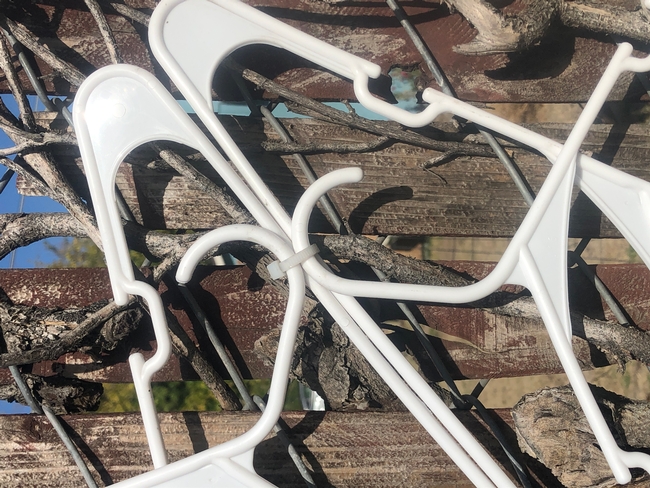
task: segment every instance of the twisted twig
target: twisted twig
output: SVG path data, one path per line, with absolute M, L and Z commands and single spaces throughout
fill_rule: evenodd
M 121 55 L 111 28 L 110 27 L 104 13 L 96 0 L 84 0 L 95 20 L 97 24 L 109 54 L 112 64 L 118 64 L 123 62 Z

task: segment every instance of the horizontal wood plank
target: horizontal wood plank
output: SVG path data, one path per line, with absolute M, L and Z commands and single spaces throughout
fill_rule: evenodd
M 341 167 L 360 166 L 366 175 L 361 183 L 340 188 L 329 193 L 334 204 L 356 233 L 394 235 L 427 235 L 509 237 L 513 235 L 525 216 L 528 208 L 502 164 L 496 158 L 460 157 L 433 169 L 435 174 L 424 170 L 421 165 L 443 153 L 399 143 L 368 152 L 351 154 L 322 153 L 307 155 L 307 159 L 319 177 Z M 146 165 L 156 159 L 153 153 L 142 150 L 132 155 L 133 164 L 124 164 L 118 175 L 117 183 L 138 221 L 148 228 L 214 228 L 230 221 L 217 203 L 168 167 Z M 291 212 L 308 183 L 292 156 L 271 154 L 261 148 L 262 142 L 278 139 L 270 127 L 258 119 L 223 117 L 224 125 L 282 204 Z M 644 125 L 627 126 L 595 125 L 583 145 L 583 150 L 593 153 L 597 159 L 646 180 L 650 180 L 650 138 Z M 376 140 L 377 136 L 358 130 L 310 119 L 286 119 L 282 122 L 297 143 L 356 143 Z M 620 237 L 619 232 L 586 197 L 575 191 L 570 222 L 570 235 L 574 237 Z M 540 188 L 550 168 L 547 159 L 505 144 L 535 192 Z M 54 147 L 58 162 L 77 191 L 85 198 L 90 198 L 76 148 Z M 572 127 L 567 124 L 537 124 L 529 127 L 553 140 L 564 141 Z M 332 232 L 332 228 L 320 212 L 316 210 L 311 227 L 314 232 Z M 217 183 L 221 181 L 208 164 L 197 160 L 194 164 Z M 20 178 L 18 185 L 20 193 L 30 195 L 37 194 L 35 189 Z M 439 126 L 451 140 L 460 138 L 449 124 Z M 479 139 L 465 134 L 465 140 Z M 434 136 L 432 130 L 421 132 Z
M 418 305 L 422 323 L 463 341 L 430 338 L 456 379 L 509 377 L 562 372 L 562 367 L 545 329 L 539 320 L 498 315 L 479 309 Z M 264 286 L 243 267 L 215 271 L 205 268 L 200 269 L 190 287 L 198 301 L 207 313 L 244 376 L 250 378 L 267 378 L 271 376 L 271 365 L 257 355 L 254 342 L 280 325 L 284 312 L 284 298 L 270 286 Z M 45 307 L 62 307 L 81 306 L 111 296 L 106 270 L 46 270 L 0 270 L 0 286 L 15 303 Z M 598 274 L 637 325 L 644 330 L 650 330 L 650 314 L 647 309 L 647 298 L 650 294 L 650 272 L 644 265 L 602 265 L 595 268 Z M 128 351 L 118 351 L 98 363 L 97 359 L 80 353 L 68 354 L 56 360 L 33 365 L 32 373 L 48 376 L 56 373 L 101 382 L 132 382 L 127 361 Z M 614 319 L 588 281 L 574 269 L 569 272 L 572 308 L 596 319 Z M 195 325 L 185 311 L 186 306 L 178 293 L 162 287 L 162 297 L 190 335 L 196 338 Z M 574 337 L 573 341 L 575 354 L 584 369 L 607 365 L 612 359 L 594 352 L 584 340 Z M 197 379 L 189 366 L 173 357 L 154 379 L 164 381 Z M 145 322 L 135 337 L 132 352 L 139 351 L 148 357 L 155 349 L 150 326 Z M 493 268 L 491 263 L 448 263 L 458 270 L 479 278 L 484 276 Z M 404 318 L 393 305 L 382 302 L 381 313 L 384 320 Z M 399 338 L 417 349 L 417 341 L 411 332 L 403 331 Z M 0 370 L 0 384 L 13 381 L 7 370 Z M 221 363 L 209 348 L 206 353 L 216 366 Z
M 289 427 L 289 437 L 313 474 L 317 486 L 366 488 L 431 486 L 440 487 L 469 487 L 473 485 L 409 413 L 375 413 L 287 412 L 281 417 Z M 40 416 L 0 416 L 0 486 L 77 488 L 83 484 L 81 476 L 47 420 Z M 151 464 L 144 431 L 139 414 L 89 415 L 67 416 L 63 418 L 70 427 L 100 486 L 120 481 L 150 470 Z M 162 432 L 171 460 L 175 461 L 224 442 L 248 430 L 258 418 L 258 414 L 241 412 L 235 413 L 186 412 L 159 414 Z M 305 487 L 295 467 L 278 439 L 274 436 L 262 442 L 255 450 L 254 466 L 259 474 L 276 485 L 284 487 Z M 459 417 L 500 464 L 508 469 L 508 463 L 495 441 L 472 412 L 458 412 Z M 515 444 L 509 411 L 501 410 L 491 413 L 505 431 L 509 441 Z M 535 477 L 536 471 L 544 479 L 544 470 L 530 463 Z
M 459 14 L 450 14 L 443 2 L 404 2 L 405 10 L 427 44 L 432 50 L 455 91 L 462 99 L 476 101 L 526 101 L 571 102 L 586 101 L 616 48 L 615 41 L 597 36 L 583 37 L 584 33 L 568 28 L 557 28 L 548 39 L 525 53 L 513 55 L 465 56 L 455 52 L 452 47 L 471 41 L 477 33 Z M 421 66 L 431 86 L 436 86 L 417 51 L 390 9 L 382 2 L 331 3 L 327 2 L 297 2 L 293 0 L 247 0 L 250 4 L 298 29 L 381 66 L 383 76 L 371 86 L 381 96 L 391 99 L 389 71 L 395 64 L 406 67 Z M 110 64 L 109 56 L 92 16 L 82 3 L 66 0 L 53 4 L 20 2 L 20 8 L 6 10 L 6 15 L 33 30 L 39 38 L 65 60 L 74 63 L 87 75 L 96 69 Z M 269 48 L 255 46 L 242 49 L 237 56 L 276 80 L 318 100 L 355 99 L 351 84 L 294 56 Z M 159 75 L 169 87 L 173 88 L 153 62 L 147 47 L 145 26 L 125 19 L 106 6 L 107 17 L 125 62 L 140 66 Z M 627 74 L 622 77 L 612 93 L 612 99 L 641 96 L 644 92 L 640 82 L 632 85 L 633 75 Z M 65 95 L 75 90 L 66 81 L 51 77 L 52 69 L 38 61 L 48 92 Z M 218 73 L 216 91 L 221 99 L 242 99 L 234 85 L 223 73 Z M 128 4 L 148 14 L 157 2 L 151 0 L 127 0 Z M 615 0 L 621 7 L 631 10 L 638 5 L 632 0 Z M 520 11 L 522 1 L 516 1 L 504 8 L 506 13 Z M 0 79 L 0 92 L 8 92 L 6 82 Z M 21 71 L 25 86 L 30 86 Z

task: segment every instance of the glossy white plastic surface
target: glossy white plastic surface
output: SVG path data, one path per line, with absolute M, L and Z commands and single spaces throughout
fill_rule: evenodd
M 275 235 L 285 235 L 276 222 L 226 162 L 153 76 L 140 68 L 120 65 L 103 68 L 88 78 L 78 95 L 75 113 L 79 142 L 102 237 L 106 242 L 106 256 L 112 283 L 117 294 L 137 293 L 146 294 L 153 318 L 159 350 L 148 362 L 147 376 L 142 374 L 143 360 L 140 355 L 132 355 L 131 362 L 144 422 L 156 470 L 123 482 L 118 486 L 157 486 L 186 475 L 193 477 L 193 472 L 211 464 L 233 468 L 233 463 L 224 461 L 264 437 L 260 435 L 275 422 L 281 404 L 279 400 L 271 406 L 271 399 L 264 415 L 264 423 L 253 432 L 253 437 L 222 445 L 165 467 L 165 450 L 151 397 L 150 376 L 161 367 L 168 355 L 169 338 L 165 326 L 163 309 L 155 290 L 126 276 L 127 251 L 120 220 L 115 207 L 114 176 L 121 159 L 132 149 L 147 141 L 165 139 L 187 144 L 201 151 L 256 218 Z M 425 427 L 478 486 L 495 486 L 476 465 L 430 411 L 447 408 L 435 394 L 426 407 L 358 328 L 344 309 L 329 293 L 314 282 L 312 286 L 341 324 L 348 324 L 347 332 L 363 353 Z M 473 456 L 481 460 L 501 486 L 512 486 L 496 464 L 448 410 L 449 422 L 456 422 L 456 436 L 475 451 Z M 198 246 L 217 246 L 216 237 L 238 240 L 246 240 L 230 228 L 218 230 L 194 244 L 179 269 L 180 281 L 189 279 L 186 265 L 207 249 Z M 284 348 L 275 365 L 288 364 L 291 353 L 290 348 Z M 283 262 L 294 256 L 290 245 L 286 244 L 288 254 L 272 248 Z M 286 322 L 294 320 L 288 314 L 283 329 L 288 337 L 295 337 Z M 147 122 L 142 112 L 155 114 L 156 121 Z M 290 229 L 290 219 L 284 214 L 283 227 Z M 126 109 L 113 111 L 105 108 L 118 105 Z M 273 240 L 266 235 L 261 242 L 266 245 Z M 301 273 L 298 268 L 290 268 L 287 273 Z M 136 107 L 138 113 L 130 113 L 127 107 Z M 96 146 L 106 150 L 98 154 Z M 286 379 L 288 372 L 277 376 Z M 399 351 L 395 350 L 390 353 L 399 356 Z M 213 472 L 207 467 L 202 473 Z
M 164 44 L 161 35 L 175 40 L 167 45 L 177 64 L 175 69 L 184 72 L 196 87 L 208 108 L 213 108 L 211 95 L 213 76 L 217 66 L 227 55 L 238 48 L 255 43 L 262 43 L 286 49 L 313 61 L 319 65 L 353 79 L 358 71 L 375 78 L 381 73 L 378 66 L 312 37 L 307 37 L 301 32 L 240 2 L 210 2 L 189 0 L 160 2 L 149 24 L 150 39 L 156 39 L 156 45 Z M 187 34 L 191 32 L 201 32 L 199 36 Z M 215 18 L 223 19 L 215 25 Z
M 219 153 L 169 94 L 152 75 L 136 67 L 120 65 L 105 68 L 89 77 L 77 94 L 74 114 L 80 148 L 97 218 L 116 301 L 124 304 L 130 293 L 144 297 L 151 313 L 157 345 L 155 355 L 145 362 L 141 354 L 131 355 L 130 362 L 155 470 L 140 477 L 122 482 L 118 486 L 178 486 L 183 476 L 183 482 L 203 480 L 222 481 L 236 479 L 244 486 L 273 486 L 254 473 L 252 462 L 253 449 L 271 430 L 277 421 L 283 404 L 290 363 L 305 290 L 303 275 L 299 267 L 285 269 L 290 285 L 290 293 L 267 408 L 255 427 L 242 436 L 191 458 L 166 466 L 166 453 L 151 394 L 151 376 L 164 365 L 170 354 L 170 343 L 163 306 L 157 291 L 145 283 L 135 280 L 116 203 L 114 188 L 116 171 L 123 158 L 134 148 L 152 140 L 168 140 L 183 143 L 200 150 L 220 171 L 220 176 L 226 181 L 240 181 L 235 173 L 223 160 Z M 251 226 L 234 226 L 216 230 L 200 239 L 190 248 L 179 266 L 179 274 L 188 273 L 188 280 L 196 265 L 209 249 L 230 240 L 249 240 L 268 248 L 282 261 L 291 260 L 294 254 L 291 246 L 274 232 Z M 258 201 L 251 194 L 243 197 L 250 209 L 264 211 Z
M 571 350 L 566 285 L 566 238 L 570 191 L 574 178 L 625 235 L 643 259 L 648 263 L 648 183 L 620 172 L 578 153 L 581 142 L 620 71 L 650 69 L 649 61 L 630 58 L 630 46 L 620 48 L 564 146 L 432 90 L 426 90 L 422 98 L 432 104 L 417 116 L 372 97 L 367 88 L 368 77 L 379 76 L 379 67 L 297 31 L 237 1 L 209 0 L 162 1 L 150 21 L 150 39 L 154 54 L 243 177 L 243 181 L 153 76 L 134 67 L 114 66 L 98 71 L 85 82 L 74 105 L 80 145 L 102 236 L 116 301 L 124 303 L 129 293 L 144 296 L 151 310 L 159 350 L 148 362 L 136 354 L 130 360 L 156 470 L 118 484 L 122 486 L 177 486 L 187 483 L 210 487 L 218 480 L 243 486 L 270 486 L 252 471 L 252 450 L 272 428 L 280 412 L 304 289 L 300 267 L 289 267 L 290 295 L 268 406 L 258 425 L 241 437 L 165 467 L 165 452 L 150 391 L 151 375 L 163 365 L 170 352 L 162 304 L 154 289 L 134 279 L 113 191 L 115 172 L 123 157 L 140 144 L 154 140 L 172 140 L 199 149 L 264 229 L 248 226 L 230 226 L 212 232 L 197 241 L 180 264 L 178 281 L 188 281 L 196 264 L 211 247 L 232 240 L 251 240 L 269 248 L 281 262 L 304 261 L 302 253 L 309 245 L 306 227 L 315 199 L 332 186 L 357 180 L 362 176 L 357 170 L 342 170 L 317 181 L 300 201 L 293 223 L 211 111 L 210 89 L 215 68 L 226 55 L 242 45 L 261 42 L 288 49 L 353 80 L 358 99 L 371 110 L 410 126 L 425 125 L 441 112 L 450 111 L 538 150 L 555 163 L 530 212 L 492 275 L 475 285 L 457 289 L 403 285 L 376 287 L 374 283 L 341 280 L 312 257 L 303 262 L 309 286 L 366 358 L 432 436 L 477 486 L 515 486 L 393 345 L 353 297 L 366 296 L 458 303 L 483 297 L 505 282 L 521 284 L 531 289 L 559 355 L 618 482 L 630 480 L 629 467 L 648 467 L 648 455 L 623 452 L 617 447 L 589 391 Z
M 347 324 L 345 331 L 368 360 L 432 436 L 477 486 L 514 486 L 507 476 L 425 382 L 423 391 L 414 391 L 395 370 L 391 363 L 403 360 L 401 353 L 390 343 L 383 343 L 381 353 L 358 327 L 346 309 L 354 304 L 343 306 L 333 294 L 316 283 L 310 283 L 311 289 L 340 324 Z M 190 2 L 186 5 L 178 2 L 162 2 L 154 12 L 150 24 L 150 38 L 152 50 L 162 65 L 233 163 L 248 185 L 230 186 L 237 196 L 252 189 L 269 212 L 265 215 L 250 211 L 262 227 L 280 225 L 286 237 L 290 234 L 291 220 L 274 196 L 262 181 L 212 112 L 205 98 L 172 56 L 156 39 L 163 38 L 158 33 L 158 28 L 172 29 L 176 34 L 176 41 L 187 48 L 193 35 L 172 26 L 171 18 L 165 16 L 177 6 L 183 7 L 183 15 L 194 15 L 193 9 L 184 10 L 187 5 L 197 7 L 201 16 L 208 16 L 219 25 L 232 23 L 241 27 L 248 25 L 249 35 L 252 28 L 258 33 L 283 25 L 275 21 L 261 29 L 253 23 L 225 17 L 219 21 L 222 12 L 204 8 L 206 2 Z M 293 29 L 287 38 L 300 38 L 303 46 L 326 46 L 329 54 L 342 52 Z M 232 8 L 243 7 L 241 14 L 248 19 L 271 19 L 258 13 L 247 11 L 251 8 L 239 3 Z M 190 69 L 200 84 L 212 75 L 205 77 L 196 71 L 202 63 L 194 63 Z M 345 60 L 354 59 L 355 66 L 367 63 L 344 52 Z M 216 50 L 217 61 L 222 58 L 224 52 L 231 52 L 220 45 Z M 369 319 L 363 309 L 359 308 L 355 312 L 362 320 Z M 217 66 L 210 58 L 203 58 L 207 66 Z M 184 22 L 183 16 L 174 16 L 175 21 Z M 207 55 L 212 56 L 215 51 L 209 50 Z M 221 39 L 222 44 L 228 43 L 228 39 Z M 241 34 L 237 46 L 242 45 Z M 181 57 L 184 49 L 177 49 Z M 193 26 L 192 33 L 197 32 L 197 27 Z M 199 40 L 197 46 L 206 45 Z M 418 374 L 409 366 L 411 373 Z M 348 297 L 343 297 L 342 301 L 348 301 Z M 346 71 L 360 71 L 356 68 Z M 303 47 L 302 52 L 308 54 Z
M 526 220 L 494 272 L 486 279 L 472 286 L 459 289 L 401 289 L 378 287 L 364 292 L 368 296 L 408 299 L 436 296 L 434 300 L 455 303 L 471 301 L 486 295 L 505 282 L 526 285 L 533 294 L 558 352 L 575 384 L 576 392 L 597 435 L 617 480 L 622 483 L 629 481 L 628 459 L 616 445 L 599 412 L 588 389 L 583 388 L 584 381 L 570 347 L 571 328 L 566 293 L 566 238 L 570 191 L 578 163 L 576 181 L 623 233 L 647 264 L 649 227 L 638 222 L 648 222 L 647 193 L 650 185 L 578 153 L 582 141 L 618 75 L 624 70 L 647 71 L 650 67 L 650 60 L 631 58 L 631 47 L 625 44 L 617 52 L 568 140 L 562 145 L 433 90 L 426 90 L 422 98 L 431 104 L 419 114 L 412 114 L 373 97 L 367 89 L 368 76 L 374 77 L 379 70 L 360 65 L 361 61 L 291 28 L 237 1 L 219 0 L 163 1 L 154 14 L 150 27 L 150 40 L 154 54 L 256 193 L 286 232 L 286 219 L 269 192 L 220 125 L 210 108 L 209 88 L 215 69 L 224 56 L 244 44 L 267 43 L 284 47 L 353 80 L 356 96 L 369 109 L 406 125 L 416 127 L 428 124 L 440 113 L 452 112 L 540 151 L 555 165 Z M 358 311 L 357 322 L 394 366 L 400 361 L 386 353 L 389 348 L 375 332 L 376 326 Z M 306 261 L 305 271 L 327 289 L 335 289 L 331 278 L 336 278 L 327 271 L 324 280 L 313 259 Z M 218 47 L 207 52 L 197 48 L 207 40 L 216 40 L 220 35 Z M 360 296 L 354 289 L 367 289 L 355 281 L 343 293 Z M 191 22 L 198 14 L 209 28 L 198 28 Z M 347 313 L 356 307 L 336 294 L 338 304 L 345 300 Z M 238 26 L 236 35 L 225 34 L 232 25 Z M 647 468 L 650 459 L 637 456 Z M 284 36 L 292 41 L 285 43 L 278 41 Z M 330 58 L 328 63 L 319 62 L 323 56 Z M 295 246 L 299 237 L 291 233 Z M 304 249 L 300 244 L 295 251 Z
M 213 135 L 224 148 L 262 202 L 270 206 L 274 197 L 264 190 L 262 181 L 253 174 L 244 157 L 226 133 L 212 112 L 211 85 L 216 68 L 226 55 L 246 44 L 265 43 L 283 47 L 353 80 L 356 94 L 360 102 L 369 109 L 408 126 L 417 127 L 428 124 L 442 113 L 451 112 L 538 150 L 554 163 L 564 150 L 565 166 L 578 152 L 583 138 L 619 74 L 625 70 L 644 71 L 650 70 L 650 61 L 630 57 L 631 45 L 623 45 L 617 52 L 592 97 L 590 103 L 574 130 L 574 137 L 563 145 L 432 89 L 424 90 L 423 99 L 431 104 L 419 114 L 413 114 L 372 96 L 367 88 L 368 78 L 379 76 L 379 67 L 320 41 L 278 21 L 236 0 L 169 0 L 160 3 L 151 19 L 149 34 L 152 51 Z M 646 263 L 650 264 L 650 226 L 638 226 L 639 218 L 650 222 L 650 211 L 643 199 L 650 189 L 650 184 L 605 165 L 583 155 L 578 155 L 578 183 L 619 229 Z M 563 273 L 555 273 L 560 268 L 543 266 L 544 279 L 560 317 L 567 337 L 572 336 Z M 560 249 L 540 247 L 539 252 L 566 262 L 566 257 L 559 257 Z M 321 63 L 323 58 L 331 58 L 328 63 Z M 274 208 L 270 208 L 271 213 L 278 218 Z M 193 23 L 196 18 L 202 18 L 199 23 Z M 203 49 L 207 42 L 211 49 Z M 547 264 L 552 259 L 542 259 Z M 625 212 L 619 211 L 625 204 Z

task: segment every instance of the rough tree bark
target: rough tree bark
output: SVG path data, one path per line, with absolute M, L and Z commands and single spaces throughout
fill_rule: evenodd
M 577 399 L 569 387 L 557 387 L 544 389 L 524 396 L 514 408 L 512 413 L 521 449 L 550 468 L 563 485 L 573 487 L 605 487 L 617 485 L 592 432 L 583 414 Z M 647 448 L 650 407 L 649 402 L 636 402 L 596 387 L 591 387 L 610 429 L 615 433 L 618 444 L 634 450 Z M 638 480 L 643 487 L 648 485 L 648 476 L 644 475 L 643 480 Z
M 478 35 L 470 42 L 456 47 L 457 51 L 469 55 L 481 55 L 524 51 L 542 41 L 546 36 L 553 35 L 553 30 L 560 24 L 564 26 L 646 43 L 650 40 L 647 10 L 641 1 L 633 11 L 605 2 L 582 0 L 569 1 L 563 0 L 525 0 L 517 4 L 517 12 L 503 13 L 484 0 L 443 0 L 449 5 L 460 12 L 478 31 Z

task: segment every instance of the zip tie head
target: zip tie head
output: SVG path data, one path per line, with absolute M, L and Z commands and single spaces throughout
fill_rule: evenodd
M 286 271 L 289 269 L 299 265 L 319 252 L 318 246 L 315 244 L 311 244 L 310 246 L 294 254 L 285 260 L 281 261 L 276 260 L 267 266 L 267 268 L 272 279 L 276 280 L 282 278 L 286 275 Z

